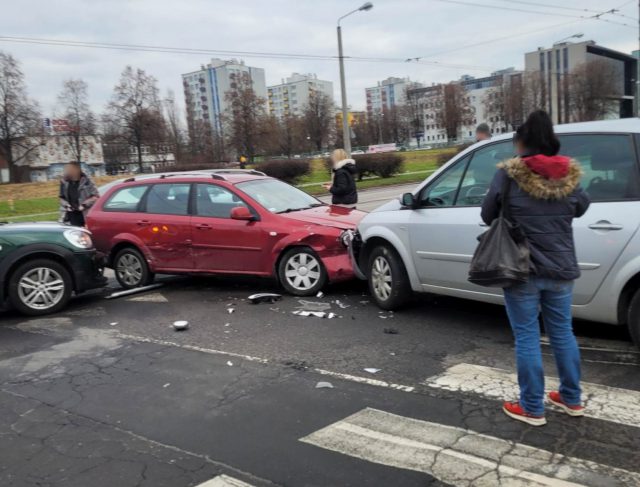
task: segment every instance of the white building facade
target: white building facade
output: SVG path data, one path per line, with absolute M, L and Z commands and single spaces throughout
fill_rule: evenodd
M 441 123 L 438 115 L 443 108 L 443 100 L 445 85 L 439 84 L 410 90 L 411 96 L 416 96 L 424 134 L 423 142 L 428 145 L 445 145 L 455 142 L 469 142 L 475 140 L 475 130 L 480 123 L 487 123 L 492 133 L 497 135 L 511 130 L 501 116 L 493 115 L 487 110 L 488 98 L 494 93 L 494 89 L 502 83 L 511 83 L 521 78 L 522 73 L 510 68 L 492 74 L 491 76 L 480 78 L 465 76 L 454 82 L 464 89 L 465 104 L 468 111 L 468 116 L 464 118 L 466 123 L 459 127 L 457 136 L 453 141 L 448 138 L 446 129 Z
M 200 70 L 182 75 L 187 115 L 189 126 L 199 123 L 208 125 L 219 134 L 223 134 L 223 125 L 222 116 L 227 109 L 226 93 L 233 89 L 234 79 L 243 74 L 247 74 L 251 79 L 253 88 L 257 96 L 264 99 L 266 104 L 267 94 L 264 69 L 245 65 L 243 61 L 231 60 L 212 59 L 208 65 L 202 66 Z
M 33 147 L 23 158 L 18 148 L 17 154 L 20 159 L 17 165 L 23 174 L 27 170 L 29 181 L 38 182 L 57 179 L 62 176 L 64 164 L 76 161 L 76 155 L 73 146 L 73 138 L 65 135 L 50 135 L 42 137 L 32 137 L 24 146 Z M 81 164 L 84 172 L 92 176 L 101 176 L 105 174 L 105 164 L 102 145 L 100 136 L 83 136 L 81 142 Z
M 331 81 L 321 80 L 314 74 L 305 74 L 293 73 L 291 77 L 287 78 L 280 84 L 268 87 L 268 104 L 270 113 L 278 118 L 282 118 L 290 115 L 301 116 L 311 97 L 319 93 L 328 97 L 332 102 L 334 101 L 333 84 Z
M 616 92 L 607 94 L 612 102 L 611 118 L 625 118 L 634 116 L 633 107 L 636 86 L 635 81 L 637 77 L 637 57 L 597 45 L 593 40 L 575 43 L 565 42 L 555 44 L 550 48 L 539 47 L 537 51 L 525 53 L 525 72 L 538 74 L 540 78 L 544 108 L 550 115 L 554 123 L 567 123 L 573 121 L 571 110 L 571 87 L 570 78 L 574 69 L 580 65 L 592 61 L 598 60 L 606 62 L 616 74 Z
M 365 88 L 366 102 L 366 107 L 367 113 L 371 115 L 382 112 L 386 109 L 390 109 L 395 106 L 400 106 L 406 104 L 406 93 L 408 89 L 415 89 L 421 87 L 420 83 L 413 82 L 408 78 L 391 77 L 379 82 L 376 87 Z

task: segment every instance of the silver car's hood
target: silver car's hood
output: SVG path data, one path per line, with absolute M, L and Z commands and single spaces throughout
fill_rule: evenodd
M 382 205 L 371 211 L 371 213 L 375 213 L 387 211 L 395 211 L 401 209 L 402 206 L 400 202 L 399 198 L 394 198 L 394 199 Z

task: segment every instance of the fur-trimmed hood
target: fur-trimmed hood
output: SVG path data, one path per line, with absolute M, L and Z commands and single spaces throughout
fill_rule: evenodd
M 347 169 L 350 173 L 355 174 L 353 173 L 357 172 L 356 166 L 356 162 L 354 159 L 348 158 L 338 162 L 334 165 L 333 170 L 334 172 L 342 168 L 343 168 Z
M 522 158 L 518 157 L 500 163 L 497 167 L 505 170 L 509 177 L 515 180 L 519 187 L 524 191 L 536 199 L 555 200 L 566 198 L 578 187 L 582 173 L 579 163 L 573 159 L 569 160 L 568 172 L 564 177 L 553 179 L 547 178 L 531 169 Z

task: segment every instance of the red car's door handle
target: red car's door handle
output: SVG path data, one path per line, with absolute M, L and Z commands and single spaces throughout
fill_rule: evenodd
M 138 226 L 146 226 L 150 225 L 150 221 L 148 220 L 138 220 L 137 223 Z
M 210 230 L 212 227 L 210 225 L 206 224 L 197 224 L 196 227 L 197 229 L 202 230 Z

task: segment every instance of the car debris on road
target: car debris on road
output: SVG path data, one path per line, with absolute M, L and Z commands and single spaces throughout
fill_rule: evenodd
M 253 304 L 266 303 L 273 303 L 282 300 L 282 295 L 274 293 L 259 293 L 248 296 L 248 300 Z
M 163 286 L 163 283 L 156 283 L 149 285 L 135 288 L 121 291 L 115 292 L 105 297 L 105 299 L 112 299 L 130 295 L 156 289 Z
M 185 320 L 177 320 L 179 321 L 174 321 L 173 326 L 174 330 L 177 331 L 183 331 L 189 328 L 189 322 Z

